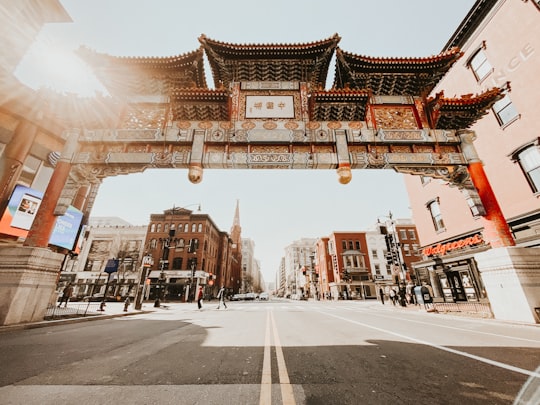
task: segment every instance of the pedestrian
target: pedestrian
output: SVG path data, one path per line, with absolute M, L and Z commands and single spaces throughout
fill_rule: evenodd
M 128 308 L 130 304 L 130 299 L 131 298 L 127 297 L 124 303 L 124 312 L 127 312 L 128 310 Z
M 63 291 L 63 294 L 58 305 L 58 309 L 59 308 L 61 307 L 62 303 L 65 303 L 64 307 L 67 307 L 67 304 L 69 300 L 71 297 L 73 290 L 73 288 L 70 281 L 65 287 Z
M 380 297 L 381 301 L 381 302 L 384 306 L 385 302 L 385 296 L 384 291 L 382 287 L 380 287 L 379 292 Z
M 197 296 L 197 301 L 199 311 L 201 309 L 202 309 L 203 291 L 202 287 L 199 287 L 198 295 Z
M 396 293 L 394 289 L 392 288 L 391 287 L 389 295 L 393 305 L 395 306 L 396 304 Z
M 222 304 L 223 304 L 224 308 L 227 309 L 227 307 L 225 303 L 225 291 L 224 286 L 221 286 L 221 287 L 217 295 L 219 302 L 217 309 L 220 309 Z

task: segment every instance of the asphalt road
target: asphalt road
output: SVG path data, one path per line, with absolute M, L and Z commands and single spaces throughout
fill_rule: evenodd
M 272 300 L 267 302 L 230 302 L 226 310 L 216 310 L 217 302 L 206 303 L 202 311 L 197 310 L 196 304 L 178 304 L 149 313 L 117 318 L 31 329 L 0 332 L 0 404 L 288 404 L 512 404 L 524 384 L 535 372 L 540 363 L 540 327 L 434 314 L 371 302 L 313 302 Z

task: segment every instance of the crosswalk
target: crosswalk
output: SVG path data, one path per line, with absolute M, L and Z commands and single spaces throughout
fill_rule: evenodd
M 326 311 L 336 309 L 336 306 L 326 305 L 316 305 L 312 304 L 308 305 L 296 305 L 275 303 L 267 303 L 263 304 L 241 304 L 239 305 L 229 304 L 226 310 L 225 308 L 218 309 L 208 303 L 202 310 L 228 311 L 247 312 L 265 312 L 271 310 L 271 311 L 300 312 L 309 312 Z M 359 310 L 366 309 L 356 305 L 339 305 L 339 309 L 350 310 Z

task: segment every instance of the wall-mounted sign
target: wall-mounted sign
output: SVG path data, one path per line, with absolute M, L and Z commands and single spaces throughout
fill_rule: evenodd
M 463 247 L 472 246 L 484 243 L 481 234 L 476 234 L 473 236 L 469 237 L 443 244 L 439 243 L 439 244 L 424 248 L 422 252 L 426 256 L 438 255 L 442 256 L 446 254 L 450 251 L 463 248 Z
M 269 96 L 261 95 L 255 95 L 251 96 L 246 96 L 246 101 L 245 118 L 294 118 L 294 99 L 292 95 L 273 95 Z
M 43 193 L 25 186 L 20 185 L 16 185 L 8 202 L 8 205 L 0 219 L 0 233 L 22 238 L 26 238 L 33 222 L 43 197 Z M 70 205 L 65 214 L 56 218 L 55 226 L 49 240 L 49 244 L 71 250 L 73 250 L 81 224 L 83 217 L 83 213 Z

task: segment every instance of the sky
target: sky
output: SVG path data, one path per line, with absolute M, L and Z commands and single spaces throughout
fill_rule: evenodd
M 339 46 L 345 51 L 366 56 L 395 57 L 420 57 L 438 54 L 474 4 L 474 0 L 381 0 L 275 0 L 268 2 L 241 0 L 200 0 L 191 2 L 175 0 L 60 0 L 74 22 L 46 24 L 16 73 L 19 79 L 33 88 L 47 87 L 88 96 L 104 90 L 81 61 L 77 60 L 72 52 L 80 46 L 86 46 L 98 52 L 118 56 L 140 56 L 163 57 L 181 55 L 199 48 L 198 37 L 202 34 L 217 41 L 246 44 L 308 43 L 325 39 L 336 33 L 342 37 Z M 160 213 L 174 206 L 196 210 L 199 203 L 202 213 L 208 214 L 220 230 L 230 232 L 238 202 L 243 237 L 255 242 L 255 258 L 259 260 L 265 281 L 274 281 L 285 247 L 299 239 L 324 237 L 336 231 L 364 231 L 392 212 L 394 218 L 412 218 L 409 202 L 402 175 L 390 170 L 353 170 L 353 178 L 348 185 L 339 184 L 335 170 L 228 170 L 206 169 L 201 183 L 195 185 L 189 182 L 186 169 L 152 169 L 142 173 L 106 178 L 100 188 L 90 217 L 115 215 L 135 225 L 147 225 L 151 213 Z M 207 84 L 215 88 L 207 65 Z M 333 78 L 333 66 L 327 75 Z

